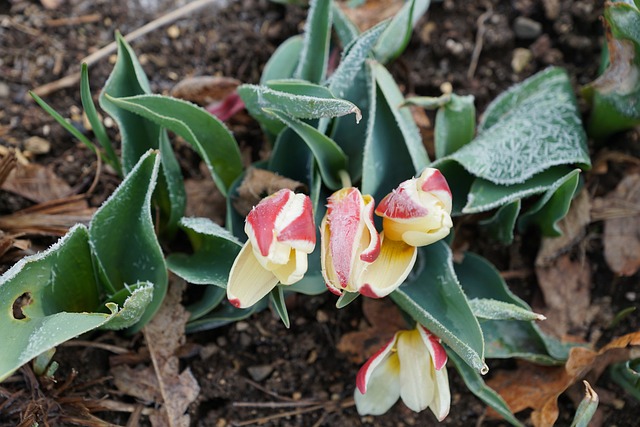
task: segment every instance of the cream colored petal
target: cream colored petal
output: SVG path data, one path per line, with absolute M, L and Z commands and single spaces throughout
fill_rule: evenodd
M 227 288 L 227 296 L 231 304 L 238 308 L 246 308 L 255 304 L 272 290 L 278 284 L 278 278 L 271 272 L 262 267 L 254 255 L 251 243 L 247 241 L 235 260 L 230 272 Z
M 435 378 L 435 391 L 433 399 L 430 405 L 431 410 L 439 421 L 442 421 L 449 413 L 451 397 L 446 366 L 439 370 L 435 370 L 435 367 L 432 372 Z
M 432 373 L 433 366 L 431 360 L 428 350 L 425 346 L 417 330 L 402 332 L 398 338 L 397 347 L 400 364 L 400 385 L 401 383 L 400 395 L 405 405 L 415 412 L 419 412 L 427 408 L 431 403 L 434 397 L 435 391 L 435 385 Z
M 271 271 L 283 285 L 291 285 L 302 279 L 307 270 L 308 265 L 307 262 L 307 254 L 298 250 L 291 249 L 289 261 L 288 263 Z
M 377 259 L 366 268 L 362 273 L 358 281 L 358 292 L 366 296 L 376 298 L 380 298 L 389 294 L 402 284 L 409 274 L 415 263 L 417 254 L 417 248 L 409 245 L 401 241 L 394 241 L 389 239 L 385 239 L 384 233 L 381 233 L 382 240 L 380 253 Z
M 396 353 L 392 353 L 390 356 L 383 360 L 378 366 L 374 368 L 368 380 L 366 393 L 362 394 L 357 387 L 354 393 L 354 398 L 357 410 L 360 415 L 380 415 L 385 413 L 393 406 L 400 396 L 401 381 L 399 377 L 399 361 Z
M 446 237 L 450 232 L 450 227 L 444 227 L 428 232 L 409 230 L 402 234 L 402 240 L 408 244 L 412 246 L 419 247 L 428 245 L 436 242 Z

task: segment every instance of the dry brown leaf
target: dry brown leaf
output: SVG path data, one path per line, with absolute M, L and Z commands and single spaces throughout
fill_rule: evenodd
M 153 369 L 149 366 L 142 368 L 135 369 L 125 365 L 120 365 L 111 368 L 110 372 L 113 377 L 115 384 L 119 391 L 136 398 L 148 404 L 154 404 L 158 402 L 162 402 L 162 398 L 157 377 Z
M 566 216 L 558 222 L 558 226 L 563 234 L 559 237 L 555 238 L 542 238 L 541 247 L 536 259 L 536 266 L 544 266 L 551 265 L 555 259 L 566 253 L 583 239 L 586 234 L 586 227 L 591 221 L 591 202 L 590 197 L 585 188 L 574 199 Z
M 559 396 L 575 383 L 586 378 L 591 384 L 595 384 L 596 380 L 609 365 L 631 359 L 640 355 L 640 331 L 623 336 L 614 340 L 597 352 L 587 348 L 577 347 L 571 349 L 569 357 L 564 367 L 545 367 L 526 362 L 520 362 L 516 371 L 499 371 L 486 383 L 501 395 L 513 413 L 517 413 L 528 408 L 534 409 L 531 416 L 534 426 L 539 427 L 553 426 L 559 415 L 557 400 Z
M 53 172 L 51 168 L 32 163 L 25 165 L 18 163 L 2 185 L 2 190 L 8 191 L 35 202 L 40 203 L 64 198 L 72 194 L 72 190 L 70 186 Z
M 209 218 L 220 225 L 224 224 L 226 213 L 226 200 L 213 181 L 210 177 L 209 173 L 204 163 L 200 163 L 200 167 L 202 174 L 207 178 L 201 179 L 189 179 L 185 180 L 185 189 L 187 196 L 187 203 L 185 211 L 185 216 L 202 217 Z
M 187 78 L 178 83 L 171 91 L 172 96 L 193 102 L 202 106 L 208 105 L 212 103 L 221 101 L 234 92 L 241 83 L 240 81 L 232 78 L 217 76 L 200 76 L 196 77 Z
M 640 174 L 633 174 L 624 177 L 615 190 L 604 198 L 600 208 L 609 212 L 609 218 L 605 219 L 603 236 L 605 260 L 613 272 L 623 276 L 630 276 L 636 273 L 640 268 Z
M 362 305 L 363 314 L 370 325 L 362 324 L 360 330 L 345 334 L 341 337 L 337 347 L 338 350 L 349 355 L 351 359 L 354 363 L 361 363 L 373 354 L 388 341 L 389 341 L 398 330 L 406 329 L 406 323 L 397 307 L 387 299 L 376 299 L 364 298 Z
M 587 325 L 596 313 L 590 308 L 591 298 L 590 294 L 591 280 L 590 264 L 584 262 L 571 260 L 570 256 L 566 254 L 543 266 L 536 265 L 536 273 L 539 285 L 543 294 L 546 308 L 539 311 L 547 317 L 547 321 L 541 323 L 540 327 L 546 332 L 559 338 L 566 338 L 566 334 L 582 336 Z
M 368 0 L 358 7 L 354 8 L 348 7 L 346 3 L 339 3 L 344 13 L 348 16 L 350 20 L 356 24 L 360 31 L 365 31 L 380 22 L 395 15 L 401 8 L 404 4 L 404 0 Z
M 163 404 L 159 411 L 149 417 L 153 426 L 189 427 L 190 419 L 189 415 L 185 413 L 188 407 L 197 397 L 201 390 L 189 367 L 180 373 L 179 360 L 176 353 L 180 346 L 186 342 L 185 326 L 190 315 L 180 303 L 181 297 L 186 285 L 183 281 L 174 280 L 171 284 L 169 291 L 160 309 L 152 321 L 143 328 L 143 332 L 150 354 L 162 399 Z
M 261 169 L 251 167 L 247 171 L 245 176 L 241 184 L 238 188 L 238 197 L 233 200 L 233 206 L 242 216 L 246 216 L 254 206 L 258 204 L 262 198 L 274 193 L 281 189 L 286 188 L 296 192 L 305 192 L 306 186 L 299 182 L 279 175 L 273 172 Z
M 11 151 L 7 151 L 6 155 L 3 155 L 2 159 L 0 159 L 0 189 L 11 172 L 17 165 L 17 159 L 15 154 Z

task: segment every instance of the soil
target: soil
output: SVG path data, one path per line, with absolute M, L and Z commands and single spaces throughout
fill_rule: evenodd
M 299 297 L 290 302 L 291 329 L 287 330 L 274 313 L 264 311 L 247 320 L 218 329 L 188 335 L 181 352 L 181 368 L 190 367 L 202 390 L 189 410 L 194 427 L 257 424 L 279 426 L 422 426 L 438 424 L 429 410 L 416 415 L 400 403 L 382 417 L 360 417 L 351 403 L 356 374 L 361 364 L 335 349 L 342 335 L 366 327 L 359 301 L 338 312 L 333 296 L 326 294 L 314 297 Z M 462 2 L 434 2 L 417 27 L 407 51 L 390 68 L 407 93 L 430 96 L 440 95 L 442 84 L 450 83 L 457 94 L 474 94 L 479 114 L 499 92 L 551 64 L 566 68 L 576 89 L 596 77 L 603 37 L 600 19 L 604 2 L 597 0 L 477 0 Z M 23 150 L 28 137 L 39 136 L 51 142 L 50 151 L 31 160 L 52 167 L 55 173 L 79 193 L 87 191 L 97 164 L 92 153 L 70 136 L 26 96 L 28 91 L 78 70 L 82 58 L 112 41 L 115 29 L 126 34 L 186 2 L 182 0 L 134 0 L 126 2 L 74 0 L 48 1 L 11 0 L 0 4 L 0 145 Z M 262 68 L 275 48 L 288 37 L 301 32 L 306 11 L 300 6 L 287 6 L 263 0 L 220 1 L 214 6 L 156 30 L 132 42 L 155 93 L 168 93 L 175 84 L 189 76 L 222 75 L 257 84 Z M 120 406 L 93 414 L 115 425 L 150 425 L 147 417 L 139 412 L 146 405 L 118 391 L 109 373 L 112 366 L 150 363 L 141 334 L 131 337 L 113 333 L 98 333 L 59 347 L 55 360 L 60 364 L 55 383 L 38 383 L 25 367 L 1 386 L 11 395 L 0 394 L 0 426 L 13 425 L 105 425 L 87 416 L 87 408 L 99 409 L 100 401 L 116 402 Z M 640 275 L 619 279 L 607 266 L 602 254 L 602 222 L 591 224 L 582 254 L 593 274 L 591 304 L 598 313 L 615 313 L 634 305 L 635 294 L 640 295 Z M 510 248 L 483 241 L 473 224 L 463 227 L 472 249 L 492 260 L 501 271 L 521 271 L 507 282 L 525 300 L 540 305 L 541 297 L 532 268 L 541 238 L 533 233 L 519 236 Z M 451 367 L 452 410 L 444 425 L 507 425 L 487 417 L 486 407 L 467 390 L 466 386 Z M 596 385 L 611 396 L 601 404 L 607 425 L 636 426 L 639 405 L 604 374 Z M 579 338 L 605 345 L 612 337 L 640 330 L 640 315 L 636 310 L 612 329 L 607 327 L 612 316 L 595 316 Z M 81 128 L 79 88 L 77 84 L 45 96 L 46 101 Z M 607 175 L 587 174 L 586 185 L 594 197 L 611 191 L 627 171 L 621 163 L 611 163 Z M 609 148 L 640 158 L 640 132 L 631 131 L 610 142 Z M 117 178 L 107 170 L 103 172 L 88 202 L 97 207 L 117 185 Z M 90 81 L 95 95 L 104 83 L 116 58 L 112 55 L 90 67 Z M 0 190 L 0 216 L 33 204 L 25 199 Z M 31 250 L 0 259 L 0 272 L 6 271 L 17 258 L 50 245 L 52 238 L 31 237 Z M 256 126 L 232 128 L 242 146 L 254 147 L 262 143 Z M 178 151 L 186 177 L 200 177 L 196 156 L 186 148 Z M 558 425 L 569 425 L 576 406 L 563 396 Z M 124 357 L 85 342 L 89 340 L 130 350 Z M 513 363 L 489 361 L 492 371 L 515 368 Z M 63 20 L 73 17 L 86 17 L 86 22 L 65 25 Z M 529 60 L 513 64 L 514 55 L 530 55 Z M 592 147 L 594 159 L 602 148 Z M 60 3 L 50 10 L 42 4 Z M 617 411 L 612 402 L 624 404 Z M 320 406 L 303 404 L 320 401 Z

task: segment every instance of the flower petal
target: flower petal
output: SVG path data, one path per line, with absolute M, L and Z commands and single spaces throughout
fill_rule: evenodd
M 450 407 L 451 397 L 446 366 L 442 369 L 435 371 L 435 391 L 433 399 L 430 405 L 431 410 L 439 421 L 441 421 L 448 415 Z
M 308 265 L 306 252 L 294 249 L 291 249 L 290 258 L 288 263 L 272 270 L 273 273 L 283 285 L 290 285 L 295 283 L 302 279 L 307 270 Z
M 417 328 L 423 341 L 429 352 L 433 360 L 434 366 L 436 370 L 440 370 L 446 365 L 448 358 L 446 351 L 442 345 L 440 339 L 434 335 L 423 326 L 419 324 Z
M 360 369 L 356 378 L 356 385 L 362 394 L 365 394 L 367 390 L 367 385 L 373 371 L 387 358 L 397 342 L 398 333 L 396 333 L 393 338 L 389 340 L 386 344 L 373 355 L 367 361 Z
M 435 383 L 432 374 L 433 366 L 428 351 L 423 342 L 419 332 L 416 329 L 411 331 L 404 331 L 399 335 L 397 345 L 397 352 L 400 363 L 400 395 L 405 405 L 414 411 L 419 412 L 427 408 L 431 403 L 434 397 L 435 391 Z
M 447 212 L 451 212 L 452 208 L 452 194 L 449 186 L 445 178 L 438 169 L 430 168 L 426 168 L 418 179 L 421 190 L 426 193 L 430 193 L 437 197 L 444 206 Z
M 359 280 L 359 286 L 358 291 L 363 295 L 374 298 L 380 298 L 389 294 L 402 284 L 409 274 L 415 263 L 417 255 L 417 248 L 400 241 L 385 239 L 384 232 L 381 235 L 382 240 L 380 253 L 377 259 L 364 270 Z
M 401 239 L 408 244 L 415 246 L 426 246 L 442 239 L 448 235 L 453 224 L 450 216 L 443 211 L 439 223 L 441 225 L 434 227 L 425 227 L 419 230 L 412 229 L 404 230 L 401 235 Z M 383 221 L 383 228 L 386 230 L 391 230 L 402 227 L 402 225 L 399 221 L 392 225 L 385 222 L 386 221 L 392 222 L 385 218 Z
M 303 194 L 295 194 L 290 198 L 281 215 L 276 220 L 276 230 L 278 230 L 277 238 L 279 242 L 285 242 L 295 249 L 300 250 L 308 254 L 314 251 L 316 240 L 316 234 L 312 204 L 310 198 Z
M 255 256 L 251 243 L 248 241 L 243 247 L 235 260 L 230 272 L 227 288 L 227 296 L 231 304 L 238 308 L 244 308 L 252 306 L 270 292 L 278 284 L 278 278 L 271 272 L 263 268 Z
M 400 367 L 397 353 L 392 353 L 389 357 L 385 357 L 377 367 L 373 369 L 369 377 L 368 382 L 367 392 L 363 394 L 357 387 L 354 393 L 354 398 L 357 410 L 360 415 L 380 415 L 385 413 L 393 406 L 400 396 L 401 385 L 398 373 Z
M 429 214 L 429 210 L 422 204 L 418 193 L 417 182 L 414 178 L 403 182 L 395 189 L 381 200 L 376 209 L 375 213 L 380 216 L 391 218 L 398 220 L 406 220 L 425 216 Z
M 370 263 L 376 260 L 379 255 L 381 242 L 380 237 L 375 227 L 373 219 L 373 215 L 375 204 L 375 200 L 369 195 L 363 196 L 364 205 L 362 215 L 362 220 L 366 228 L 367 235 L 364 235 L 364 230 L 361 240 L 361 245 L 363 244 L 367 246 L 361 251 L 360 260 Z
M 245 231 L 253 245 L 255 246 L 258 253 L 264 257 L 268 257 L 270 252 L 275 235 L 276 227 L 275 228 L 276 221 L 290 198 L 294 193 L 290 190 L 283 189 L 265 198 L 249 212 L 246 218 Z

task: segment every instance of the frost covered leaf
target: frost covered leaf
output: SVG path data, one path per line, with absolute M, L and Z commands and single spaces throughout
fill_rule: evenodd
M 487 358 L 505 358 L 518 357 L 544 364 L 554 364 L 567 358 L 568 348 L 551 337 L 544 335 L 535 323 L 516 320 L 483 320 L 481 325 L 485 341 Z M 477 299 L 490 299 L 519 307 L 527 312 L 531 312 L 531 308 L 509 290 L 497 270 L 485 259 L 472 253 L 465 253 L 463 261 L 454 267 L 465 294 L 472 300 Z
M 523 321 L 544 320 L 544 316 L 540 315 L 518 305 L 489 298 L 474 298 L 469 300 L 469 304 L 476 317 L 484 319 L 497 320 L 518 320 Z
M 550 68 L 539 73 L 506 91 L 490 104 L 479 127 L 479 134 L 474 140 L 451 155 L 435 162 L 434 167 L 448 161 L 456 161 L 472 174 L 495 184 L 510 185 L 524 183 L 530 178 L 553 166 L 577 164 L 585 168 L 591 166 L 586 143 L 586 135 L 582 125 L 575 97 L 566 72 L 558 68 Z
M 592 109 L 588 126 L 589 135 L 598 138 L 603 138 L 613 133 L 634 127 L 640 123 L 640 57 L 638 53 L 640 49 L 640 13 L 637 2 L 635 4 L 629 1 L 605 2 L 604 22 L 609 54 L 608 67 L 600 77 L 583 89 L 584 96 L 592 102 Z
M 303 37 L 298 35 L 291 37 L 278 46 L 265 65 L 261 76 L 260 83 L 264 86 L 269 80 L 280 79 L 285 79 L 292 78 L 297 67 L 303 45 Z
M 332 10 L 332 1 L 320 0 L 311 0 L 305 27 L 304 39 L 301 53 L 297 68 L 294 74 L 295 77 L 301 79 L 314 83 L 319 83 L 323 81 L 326 74 L 329 55 L 329 45 L 331 36 Z
M 151 214 L 151 199 L 157 178 L 160 160 L 158 153 L 148 152 L 142 158 L 117 189 L 96 213 L 90 224 L 89 231 L 91 245 L 94 252 L 99 281 L 111 295 L 129 286 L 141 282 L 149 282 L 154 284 L 153 298 L 141 319 L 132 329 L 137 330 L 150 320 L 159 307 L 166 293 L 167 281 L 167 273 L 163 254 L 156 236 Z
M 454 271 L 451 250 L 446 244 L 441 241 L 419 249 L 417 265 L 418 272 L 403 285 L 391 294 L 391 298 L 397 305 L 441 339 L 449 347 L 459 355 L 463 361 L 479 372 L 485 373 L 488 369 L 484 361 L 484 340 L 480 326 L 471 309 Z
M 163 221 L 160 223 L 165 227 L 164 231 L 172 237 L 176 230 L 178 222 L 185 213 L 187 197 L 185 186 L 180 166 L 174 152 L 165 129 L 161 133 L 159 146 L 162 170 L 161 168 L 160 178 L 164 185 L 159 185 L 158 190 L 159 195 L 155 198 L 163 215 Z
M 122 167 L 125 174 L 129 173 L 140 157 L 150 149 L 158 148 L 160 130 L 160 126 L 144 118 L 129 111 L 122 109 L 111 101 L 107 95 L 113 98 L 127 97 L 151 93 L 149 82 L 132 48 L 118 32 L 116 38 L 118 49 L 116 63 L 99 97 L 99 105 L 116 121 L 121 134 L 122 144 Z
M 167 266 L 174 273 L 188 282 L 203 285 L 214 285 L 225 289 L 229 272 L 234 261 L 241 248 L 241 244 L 230 232 L 206 218 L 182 218 L 179 225 L 189 238 L 192 248 L 192 254 L 175 252 L 167 257 Z
M 461 148 L 472 140 L 475 135 L 475 131 L 476 113 L 473 96 L 459 96 L 451 93 L 451 100 L 437 110 L 434 135 L 435 151 L 436 158 L 440 158 L 453 153 Z
M 493 239 L 504 244 L 510 244 L 513 240 L 515 223 L 521 207 L 521 200 L 518 199 L 500 207 L 493 216 L 485 220 L 479 221 L 480 227 Z
M 0 340 L 3 344 L 3 354 L 0 360 L 0 382 L 22 365 L 45 351 L 81 334 L 104 325 L 118 312 L 115 304 L 108 304 L 108 313 L 94 312 L 100 309 L 99 288 L 94 276 L 87 229 L 83 226 L 76 226 L 47 251 L 22 259 L 0 277 Z
M 239 149 L 233 136 L 224 124 L 204 109 L 186 101 L 159 95 L 144 95 L 114 98 L 108 94 L 103 97 L 120 109 L 135 114 L 172 131 L 181 136 L 190 143 L 206 164 L 216 184 L 222 193 L 226 194 L 230 185 L 240 175 L 242 167 Z
M 411 0 L 405 4 L 395 16 L 394 16 L 389 25 L 381 36 L 374 49 L 374 53 L 377 60 L 382 63 L 387 63 L 398 57 L 404 50 L 409 42 L 413 28 L 419 19 L 426 11 L 430 5 L 430 0 Z

